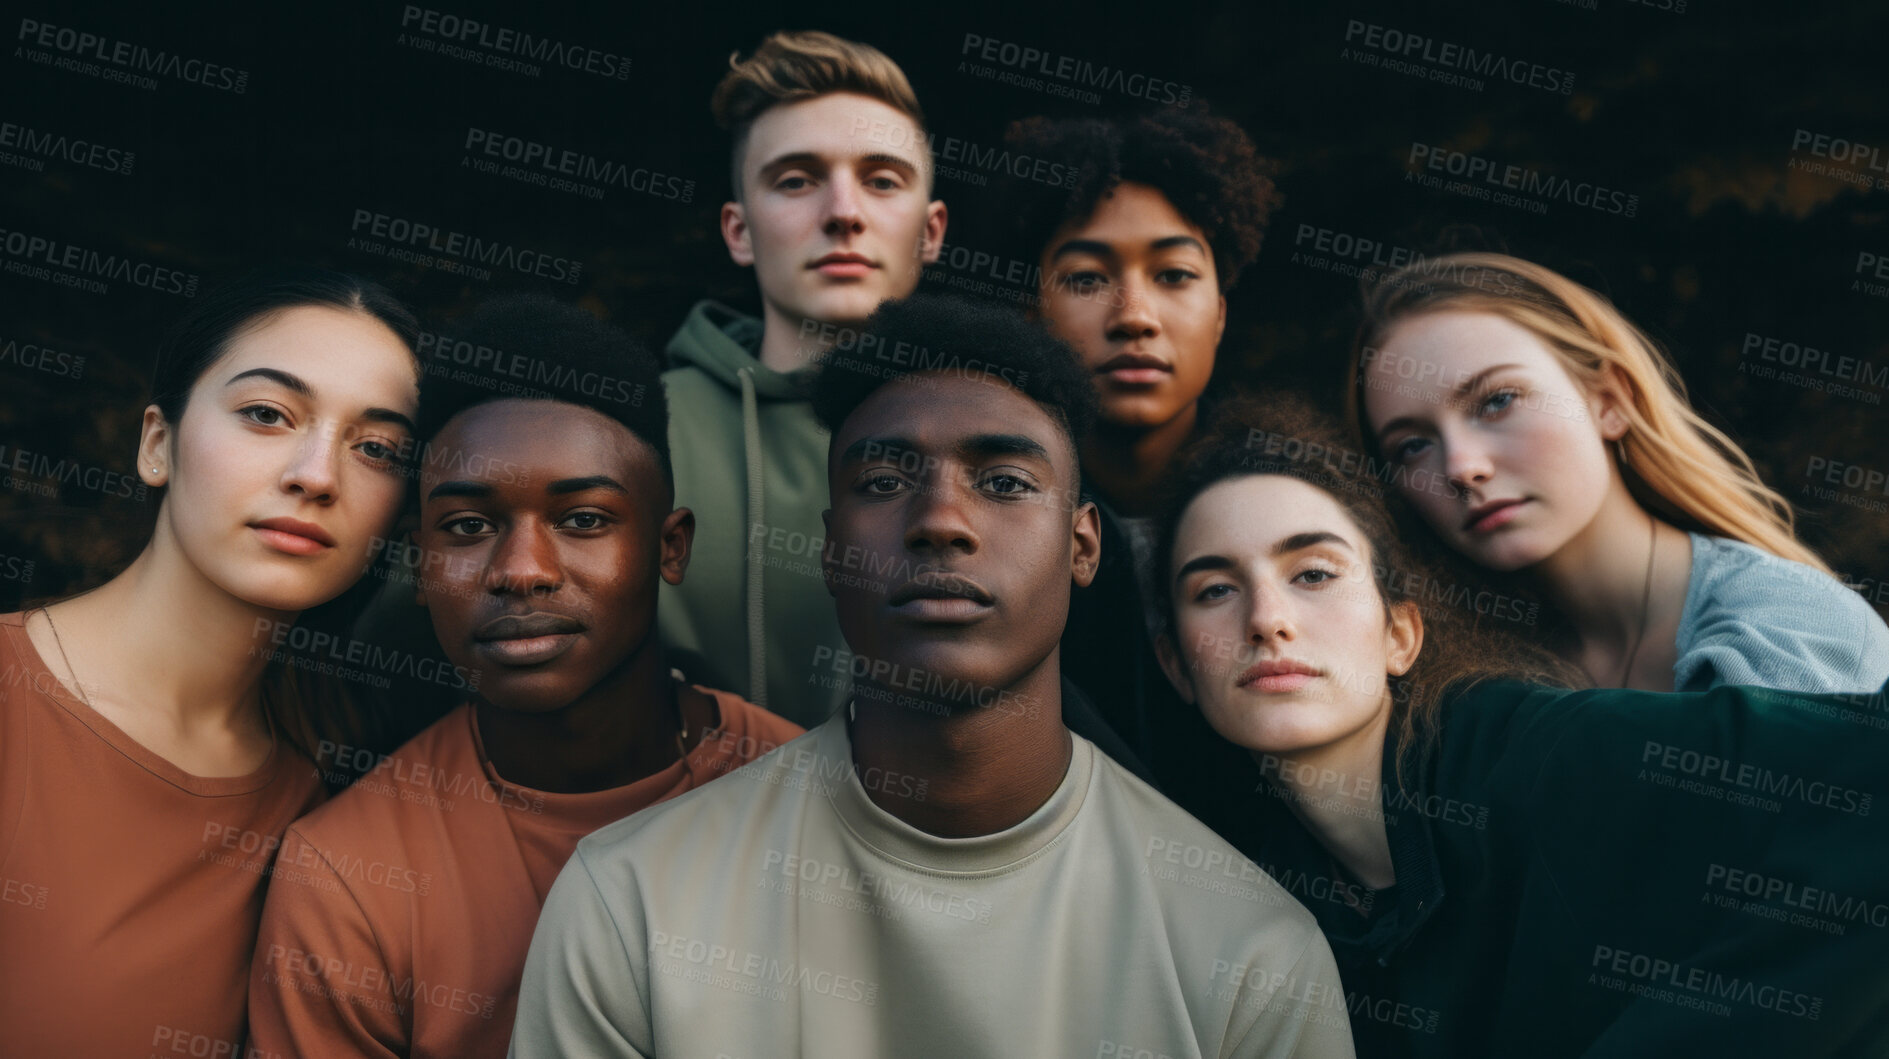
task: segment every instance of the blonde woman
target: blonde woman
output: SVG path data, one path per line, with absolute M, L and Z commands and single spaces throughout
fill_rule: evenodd
M 1557 646 L 1598 685 L 1671 692 L 1742 683 L 1813 693 L 1875 691 L 1889 678 L 1889 627 L 1794 536 L 1790 504 L 1760 480 L 1748 455 L 1689 406 L 1679 374 L 1606 298 L 1545 267 L 1497 253 L 1460 253 L 1414 263 L 1389 277 L 1371 292 L 1350 362 L 1349 411 L 1367 451 L 1382 457 L 1399 495 L 1444 544 L 1489 571 L 1524 574 L 1566 617 L 1568 634 Z

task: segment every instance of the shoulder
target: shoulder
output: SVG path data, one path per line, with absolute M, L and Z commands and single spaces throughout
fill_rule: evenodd
M 706 738 L 735 739 L 741 744 L 733 748 L 735 755 L 744 761 L 752 761 L 804 735 L 807 730 L 788 719 L 756 705 L 731 692 L 698 685 L 691 685 L 715 699 L 720 713 L 720 728 L 706 734 Z
M 1692 578 L 1678 636 L 1675 689 L 1697 690 L 1723 683 L 1755 684 L 1810 692 L 1876 690 L 1889 675 L 1889 628 L 1861 597 L 1824 572 L 1737 541 L 1693 533 L 1694 560 Z
M 723 836 L 767 826 L 763 818 L 797 817 L 803 804 L 824 789 L 817 780 L 826 757 L 820 753 L 815 731 L 796 737 L 713 782 L 709 782 L 601 828 L 579 841 L 578 849 L 592 867 L 628 867 L 645 850 L 714 849 Z
M 338 752 L 352 756 L 340 764 L 358 769 L 371 764 L 350 786 L 298 820 L 294 826 L 309 843 L 322 851 L 342 846 L 355 851 L 378 843 L 398 841 L 401 820 L 416 814 L 437 813 L 437 805 L 424 798 L 408 796 L 408 792 L 432 792 L 435 778 L 477 766 L 466 718 L 467 707 L 461 706 L 427 727 L 391 753 L 379 756 L 363 748 L 337 747 Z

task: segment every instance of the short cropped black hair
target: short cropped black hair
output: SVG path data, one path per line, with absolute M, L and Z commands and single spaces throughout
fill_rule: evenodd
M 1256 259 L 1270 215 L 1282 201 L 1274 185 L 1275 163 L 1259 155 L 1247 134 L 1232 120 L 1207 113 L 1200 103 L 1185 111 L 1169 109 L 1123 118 L 1027 118 L 1012 124 L 1005 138 L 1013 153 L 1064 165 L 1071 177 L 1062 183 L 1043 183 L 1007 176 L 998 191 L 999 207 L 990 212 L 1002 225 L 990 238 L 1007 249 L 1013 259 L 1035 263 L 1059 227 L 1092 216 L 1101 198 L 1123 183 L 1144 184 L 1161 192 L 1182 216 L 1207 235 L 1221 292 L 1231 289 L 1242 271 Z
M 1096 419 L 1097 403 L 1091 383 L 1077 355 L 1041 325 L 1004 306 L 947 295 L 917 294 L 881 304 L 859 332 L 846 333 L 828 354 L 814 384 L 812 403 L 815 414 L 836 438 L 843 423 L 867 398 L 887 383 L 902 377 L 938 372 L 967 376 L 984 375 L 1009 384 L 1043 408 L 1076 446 Z
M 668 415 L 658 359 L 628 334 L 577 306 L 540 294 L 511 294 L 485 301 L 449 332 L 421 334 L 418 345 L 425 366 L 419 402 L 416 440 L 423 446 L 433 441 L 454 415 L 487 402 L 516 398 L 550 400 L 590 408 L 618 422 L 653 450 L 666 485 L 674 485 L 668 438 Z

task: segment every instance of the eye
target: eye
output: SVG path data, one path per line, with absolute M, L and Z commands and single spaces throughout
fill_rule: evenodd
M 1157 273 L 1155 278 L 1162 283 L 1172 285 L 1181 285 L 1200 278 L 1199 274 L 1185 268 L 1170 268 Z
M 1107 277 L 1099 272 L 1088 271 L 1067 274 L 1062 281 L 1064 286 L 1076 290 L 1087 291 L 1098 285 L 1107 281 Z
M 1506 388 L 1486 395 L 1480 401 L 1477 406 L 1479 414 L 1488 417 L 1497 415 L 1511 407 L 1516 399 L 1521 395 L 1519 390 L 1512 388 Z
M 858 485 L 859 490 L 869 495 L 882 496 L 891 495 L 903 487 L 903 480 L 898 476 L 890 474 L 873 474 L 861 480 Z
M 1403 439 L 1391 446 L 1389 455 L 1391 460 L 1400 463 L 1406 462 L 1421 453 L 1429 444 L 1429 440 L 1418 436 L 1411 436 Z
M 1342 575 L 1337 571 L 1313 566 L 1302 571 L 1293 578 L 1294 582 L 1312 585 L 1318 585 L 1339 579 Z
M 878 175 L 868 179 L 866 183 L 877 190 L 888 191 L 898 190 L 902 185 L 898 177 L 887 175 Z
M 810 181 L 804 175 L 795 175 L 782 176 L 773 187 L 777 190 L 798 190 L 809 185 Z
M 238 410 L 237 414 L 259 425 L 266 426 L 282 425 L 286 423 L 286 418 L 280 410 L 270 406 L 258 404 L 244 407 Z
M 491 523 L 482 517 L 472 516 L 465 516 L 445 523 L 442 527 L 449 535 L 458 536 L 482 536 L 491 530 Z
M 1211 602 L 1226 598 L 1234 592 L 1234 586 L 1225 582 L 1214 582 L 1206 585 L 1196 592 L 1194 598 L 1195 602 Z
M 390 444 L 376 440 L 367 440 L 356 446 L 357 450 L 370 459 L 379 462 L 389 461 L 397 455 L 398 449 Z
M 1020 477 L 1008 474 L 995 474 L 984 479 L 981 486 L 1001 495 L 1020 495 L 1035 490 L 1032 485 Z
M 562 522 L 578 530 L 591 530 L 603 528 L 607 523 L 606 517 L 598 512 L 588 511 L 579 511 L 568 514 Z

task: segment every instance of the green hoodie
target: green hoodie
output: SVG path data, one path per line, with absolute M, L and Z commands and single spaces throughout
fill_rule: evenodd
M 666 348 L 673 368 L 663 376 L 669 407 L 677 505 L 692 508 L 697 520 L 692 556 L 683 585 L 660 588 L 658 622 L 674 663 L 693 682 L 731 690 L 809 729 L 820 725 L 847 698 L 850 657 L 819 568 L 824 537 L 822 513 L 829 505 L 826 464 L 829 433 L 816 419 L 808 399 L 813 368 L 782 375 L 758 361 L 762 322 L 717 303 L 704 300 L 693 308 Z

